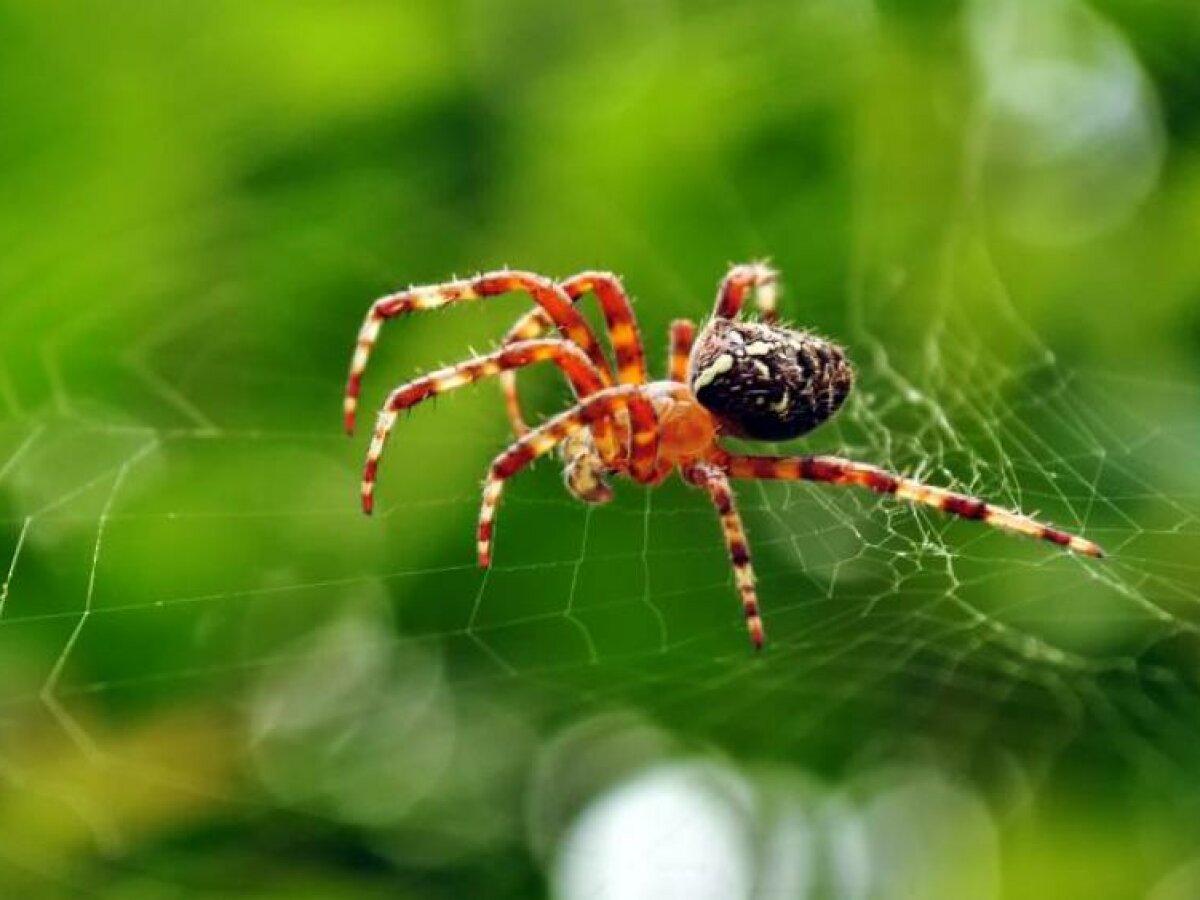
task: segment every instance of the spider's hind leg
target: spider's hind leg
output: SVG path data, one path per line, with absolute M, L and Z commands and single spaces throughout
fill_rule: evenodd
M 762 321 L 769 324 L 777 323 L 777 272 L 764 263 L 757 262 L 733 266 L 722 281 L 713 313 L 714 318 L 732 319 L 737 317 L 747 299 L 752 295 Z
M 867 464 L 831 456 L 769 457 L 726 454 L 720 466 L 730 478 L 825 482 L 829 484 L 856 486 L 913 503 L 934 508 L 960 518 L 980 521 L 995 528 L 1049 542 L 1085 556 L 1103 558 L 1104 552 L 1097 544 L 1011 510 L 996 506 L 981 499 L 919 482 Z

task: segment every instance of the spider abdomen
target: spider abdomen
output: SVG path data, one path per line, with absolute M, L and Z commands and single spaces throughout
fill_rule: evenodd
M 803 435 L 829 419 L 845 402 L 853 383 L 854 373 L 841 347 L 814 334 L 761 323 L 715 319 L 698 339 L 690 364 L 690 385 L 699 402 L 719 420 L 725 433 L 756 440 L 786 440 Z

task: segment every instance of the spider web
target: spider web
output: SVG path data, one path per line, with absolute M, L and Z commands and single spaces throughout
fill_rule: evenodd
M 541 734 L 585 712 L 632 706 L 687 740 L 709 741 L 737 756 L 779 758 L 832 774 L 903 752 L 946 757 L 993 780 L 1013 771 L 1035 783 L 1067 758 L 1114 758 L 1131 779 L 1187 805 L 1198 800 L 1200 567 L 1188 553 L 1200 531 L 1196 420 L 1171 414 L 1197 406 L 1200 385 L 1059 364 L 1052 344 L 1030 329 L 968 201 L 952 216 L 923 281 L 893 270 L 867 237 L 878 223 L 862 189 L 844 338 L 860 368 L 860 386 L 846 412 L 802 447 L 861 459 L 1022 510 L 1099 541 L 1111 556 L 1100 564 L 867 494 L 812 485 L 746 484 L 738 489 L 758 572 L 770 648 L 760 657 L 749 652 L 714 516 L 703 497 L 673 482 L 651 492 L 623 483 L 613 505 L 587 509 L 569 498 L 546 463 L 512 485 L 498 520 L 496 565 L 482 574 L 472 561 L 478 478 L 505 436 L 497 392 L 486 385 L 406 420 L 383 468 L 380 514 L 368 521 L 355 508 L 360 439 L 349 445 L 338 430 L 339 375 L 328 344 L 347 345 L 361 308 L 347 305 L 345 334 L 329 335 L 314 317 L 284 315 L 285 299 L 252 308 L 245 299 L 260 287 L 231 278 L 189 304 L 158 304 L 151 318 L 135 300 L 160 292 L 153 273 L 134 277 L 133 298 L 48 327 L 0 367 L 0 490 L 0 729 L 0 774 L 23 804 L 52 803 L 79 827 L 72 840 L 117 853 L 153 825 L 201 810 L 246 821 L 287 809 L 322 820 L 396 824 L 414 809 L 403 852 L 435 855 L 447 833 L 466 846 L 511 828 L 519 810 L 479 815 L 493 783 L 445 785 L 445 771 L 516 771 Z M 515 302 L 456 319 L 452 313 L 387 326 L 368 389 L 498 334 L 520 308 Z M 394 278 L 391 264 L 351 246 L 335 225 L 301 234 L 298 246 L 343 262 L 363 281 Z M 66 884 L 74 879 L 37 828 L 2 852 L 9 864 Z M 349 747 L 371 761 L 369 786 L 306 784 L 306 774 Z M 710 301 L 682 289 L 644 319 L 652 357 L 669 314 L 704 311 Z M 5 314 L 12 324 L 40 318 L 34 290 Z M 528 379 L 544 411 L 563 401 L 549 379 Z
M 748 650 L 713 514 L 701 497 L 673 483 L 651 492 L 623 484 L 614 505 L 589 509 L 569 500 L 546 464 L 514 484 L 499 521 L 496 567 L 481 574 L 471 560 L 477 474 L 503 438 L 495 393 L 484 388 L 408 420 L 385 467 L 382 514 L 365 521 L 355 507 L 355 464 L 362 448 L 329 428 L 241 427 L 139 364 L 131 371 L 165 408 L 161 423 L 121 422 L 84 407 L 68 377 L 61 380 L 62 415 L 14 415 L 4 429 L 5 561 L 0 600 L 4 727 L 69 770 L 48 772 L 18 749 L 4 753 L 3 774 L 12 786 L 70 808 L 102 848 L 120 847 L 123 836 L 98 806 L 75 807 L 74 783 L 92 766 L 150 790 L 165 785 L 214 805 L 246 803 L 217 773 L 171 764 L 153 731 L 167 720 L 189 739 L 215 729 L 234 758 L 255 748 L 254 729 L 307 732 L 294 678 L 315 688 L 314 670 L 383 666 L 394 655 L 446 703 L 528 703 L 520 728 L 535 730 L 565 714 L 632 704 L 681 734 L 716 741 L 738 753 L 805 759 L 819 770 L 850 754 L 859 763 L 916 747 L 987 768 L 1015 764 L 1032 779 L 1080 747 L 1112 755 L 1163 791 L 1194 790 L 1198 687 L 1193 666 L 1200 601 L 1197 567 L 1177 559 L 1198 533 L 1194 474 L 1167 463 L 1195 452 L 1197 434 L 1155 416 L 1154 409 L 1196 403 L 1200 389 L 1103 372 L 1067 370 L 1023 327 L 983 244 L 967 235 L 946 251 L 987 291 L 1031 362 L 1015 367 L 991 351 L 997 333 L 942 309 L 912 362 L 893 359 L 888 336 L 861 325 L 849 338 L 860 359 L 861 389 L 846 413 L 819 438 L 820 446 L 1029 511 L 1100 541 L 1111 557 L 1099 564 L 867 494 L 808 485 L 746 484 L 739 490 L 760 578 L 770 649 L 760 658 Z M 271 391 L 318 400 L 335 413 L 339 383 L 233 366 L 228 358 L 199 364 L 188 380 L 263 378 Z M 230 310 L 220 306 L 208 317 L 171 315 L 149 338 L 174 330 L 183 341 Z M 388 712 L 391 694 L 369 692 L 338 714 L 347 721 Z M 420 460 L 461 452 L 451 475 L 422 476 Z M 274 689 L 289 698 L 283 724 L 257 707 Z M 34 867 L 39 854 L 25 846 L 15 861 Z

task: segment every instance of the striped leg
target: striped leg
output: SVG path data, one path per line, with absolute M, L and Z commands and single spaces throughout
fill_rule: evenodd
M 930 506 L 959 517 L 982 521 L 997 528 L 1056 544 L 1086 556 L 1103 557 L 1103 552 L 1097 544 L 1080 537 L 1074 536 L 1020 514 L 990 504 L 980 499 L 932 486 L 890 473 L 877 467 L 830 456 L 818 456 L 783 458 L 732 455 L 725 457 L 719 462 L 730 477 L 739 478 L 818 481 L 839 485 L 855 485 L 912 502 Z
M 595 292 L 605 319 L 617 368 L 617 382 L 624 384 L 643 384 L 648 378 L 644 348 L 633 312 L 631 302 L 618 278 L 610 273 L 588 271 L 577 274 L 562 282 L 560 286 L 574 304 L 587 292 Z M 537 337 L 552 324 L 541 309 L 535 309 L 523 316 L 506 335 L 504 342 Z M 529 431 L 521 413 L 517 390 L 515 373 L 507 373 L 501 378 L 507 409 L 515 433 L 520 436 Z
M 586 396 L 604 387 L 601 376 L 584 353 L 575 345 L 559 339 L 519 342 L 487 355 L 478 357 L 434 372 L 405 384 L 393 391 L 379 416 L 367 455 L 361 489 L 364 512 L 371 513 L 378 466 L 388 438 L 400 412 L 432 397 L 502 372 L 544 361 L 554 362 L 568 377 L 577 395 Z M 594 420 L 596 431 L 612 442 L 611 421 L 602 418 Z
M 761 650 L 764 640 L 764 632 L 757 599 L 754 574 L 744 527 L 735 506 L 733 492 L 726 475 L 714 466 L 702 463 L 691 467 L 683 474 L 688 481 L 706 490 L 718 512 L 751 640 L 756 650 Z
M 695 323 L 686 319 L 680 319 L 672 322 L 670 328 L 669 361 L 668 378 L 672 381 L 688 384 L 688 372 L 690 356 L 694 342 L 697 329 Z
M 520 341 L 538 338 L 554 324 L 542 309 L 538 307 L 523 315 L 504 337 L 500 345 L 505 346 Z M 508 371 L 500 374 L 501 385 L 505 400 L 506 411 L 515 435 L 520 437 L 528 433 L 529 427 L 524 419 L 520 404 L 515 372 Z
M 587 271 L 576 274 L 562 282 L 562 288 L 574 302 L 585 293 L 594 292 L 598 299 L 608 332 L 617 370 L 617 381 L 622 384 L 646 384 L 648 377 L 643 343 L 633 311 L 632 304 L 619 279 L 612 273 Z
M 761 262 L 733 266 L 722 281 L 714 310 L 714 317 L 732 319 L 738 315 L 748 295 L 753 290 L 758 311 L 762 320 L 772 324 L 777 320 L 776 303 L 777 272 Z
M 413 288 L 383 297 L 373 303 L 361 327 L 350 369 L 344 401 L 345 424 L 348 432 L 353 432 L 363 373 L 383 322 L 387 319 L 415 312 L 434 309 L 454 303 L 485 298 L 512 292 L 527 292 L 558 328 L 563 336 L 579 345 L 601 373 L 606 385 L 613 381 L 604 354 L 591 328 L 562 289 L 550 280 L 532 273 L 513 271 L 498 271 L 481 274 L 473 278 L 437 285 Z
M 644 394 L 645 386 L 624 385 L 604 389 L 594 394 L 571 409 L 554 417 L 517 440 L 493 461 L 485 480 L 478 530 L 478 559 L 481 566 L 490 566 L 494 518 L 501 498 L 504 482 L 581 430 L 603 419 L 615 419 L 627 413 L 632 425 L 630 455 L 632 460 L 656 429 L 657 421 L 653 406 Z
M 590 291 L 596 295 L 605 323 L 616 366 L 616 380 L 621 385 L 645 385 L 648 379 L 644 347 L 630 299 L 618 277 L 611 273 L 585 270 L 561 282 L 562 289 L 574 303 Z M 632 476 L 643 483 L 653 481 L 656 476 L 659 437 L 656 419 L 647 399 L 636 395 L 631 401 L 630 429 L 632 446 L 630 462 Z M 651 423 L 649 427 L 639 427 L 633 416 Z

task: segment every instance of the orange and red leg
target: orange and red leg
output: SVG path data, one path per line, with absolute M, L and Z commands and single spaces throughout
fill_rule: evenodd
M 777 296 L 777 273 L 768 266 L 762 263 L 735 265 L 725 276 L 720 286 L 713 315 L 717 318 L 732 319 L 738 315 L 748 297 L 753 294 L 759 314 L 764 322 L 773 323 L 777 320 L 776 304 Z
M 554 325 L 542 308 L 537 307 L 521 317 L 504 337 L 500 346 L 506 346 L 520 341 L 538 338 Z M 514 433 L 519 437 L 529 432 L 529 427 L 525 421 L 520 404 L 515 371 L 501 373 L 500 379 L 507 414 Z
M 632 477 L 644 483 L 653 479 L 656 459 L 654 455 L 647 456 L 646 449 L 653 446 L 657 430 L 657 419 L 653 405 L 646 396 L 642 385 L 622 385 L 605 389 L 592 395 L 571 409 L 557 415 L 517 440 L 493 461 L 485 480 L 478 530 L 478 551 L 480 566 L 490 565 L 494 520 L 505 482 L 539 458 L 552 451 L 567 438 L 600 421 L 617 419 L 628 415 L 631 426 L 629 470 Z
M 383 297 L 373 303 L 361 327 L 349 373 L 344 401 L 346 431 L 353 432 L 363 373 L 383 322 L 387 319 L 419 311 L 431 310 L 455 303 L 486 298 L 512 292 L 523 292 L 530 295 L 549 320 L 555 324 L 563 336 L 577 344 L 601 373 L 606 385 L 613 381 L 604 354 L 590 326 L 575 307 L 570 297 L 553 281 L 533 273 L 514 271 L 499 271 L 481 274 L 473 278 L 429 286 L 413 288 Z
M 784 458 L 722 454 L 717 463 L 731 478 L 763 479 L 824 482 L 831 484 L 860 486 L 879 493 L 931 507 L 962 518 L 981 521 L 1000 529 L 1049 542 L 1087 556 L 1100 557 L 1105 554 L 1097 544 L 1020 514 L 988 503 L 980 499 L 941 488 L 926 485 L 870 465 L 831 456 L 811 456 Z
M 594 292 L 598 300 L 606 325 L 616 365 L 617 382 L 621 384 L 644 384 L 648 379 L 644 347 L 630 299 L 617 276 L 611 273 L 591 271 L 586 271 L 574 275 L 562 282 L 564 292 L 575 301 L 588 292 Z
M 589 291 L 596 294 L 606 323 L 616 365 L 616 381 L 623 384 L 642 384 L 648 380 L 644 348 L 630 300 L 619 279 L 612 273 L 587 271 L 574 275 L 559 284 L 573 304 Z M 540 336 L 552 323 L 541 308 L 531 311 L 521 318 L 505 336 L 503 343 Z M 502 377 L 502 388 L 505 396 L 506 408 L 514 431 L 519 437 L 529 431 L 520 409 L 515 373 L 508 373 Z
M 719 515 L 725 542 L 727 548 L 750 637 L 755 649 L 761 649 L 764 641 L 764 631 L 759 608 L 752 565 L 745 530 L 735 504 L 733 492 L 726 475 L 719 468 L 702 462 L 683 471 L 685 479 L 707 491 Z
M 554 362 L 565 374 L 579 397 L 586 397 L 603 388 L 602 376 L 582 350 L 575 345 L 560 339 L 544 339 L 513 344 L 493 353 L 482 356 L 436 371 L 405 384 L 393 391 L 379 415 L 367 455 L 361 489 L 364 512 L 371 513 L 378 465 L 389 436 L 400 412 L 439 394 L 465 386 L 487 377 L 543 361 Z M 597 444 L 613 444 L 612 424 L 609 419 L 594 420 Z
M 672 321 L 670 328 L 668 375 L 669 380 L 686 384 L 688 380 L 688 372 L 690 356 L 695 340 L 697 329 L 695 323 L 686 319 L 681 319 Z

